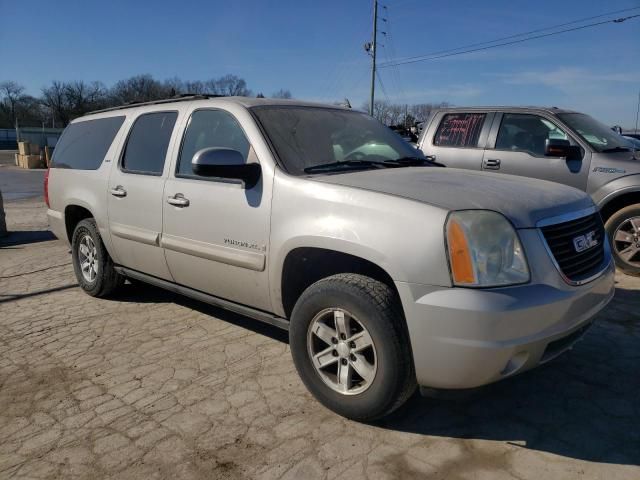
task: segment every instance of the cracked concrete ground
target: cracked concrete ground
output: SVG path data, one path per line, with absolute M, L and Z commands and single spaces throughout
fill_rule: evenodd
M 47 234 L 44 203 L 36 199 L 9 201 L 6 206 L 9 229 L 20 232 L 0 242 L 0 478 L 181 478 L 332 479 L 336 478 L 543 479 L 599 478 L 608 480 L 640 478 L 640 280 L 619 275 L 616 298 L 574 350 L 546 366 L 486 388 L 468 397 L 448 400 L 413 397 L 405 408 L 383 422 L 367 426 L 346 420 L 321 407 L 302 386 L 292 363 L 284 331 L 150 287 L 127 285 L 115 299 L 95 300 L 77 289 L 66 245 Z

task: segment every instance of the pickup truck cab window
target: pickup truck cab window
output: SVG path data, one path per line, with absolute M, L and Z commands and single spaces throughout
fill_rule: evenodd
M 205 148 L 215 147 L 232 149 L 240 152 L 246 161 L 250 147 L 247 137 L 235 118 L 229 113 L 222 110 L 195 110 L 190 119 L 184 137 L 176 171 L 176 176 L 198 177 L 193 173 L 191 162 L 195 153 Z
M 571 141 L 570 137 L 561 129 L 551 121 L 537 115 L 504 113 L 496 140 L 495 149 L 500 150 L 508 150 L 526 152 L 534 156 L 545 157 L 545 143 L 547 139 L 558 139 Z
M 447 147 L 468 148 L 474 148 L 478 147 L 478 143 L 486 115 L 483 113 L 451 113 L 444 116 L 436 132 L 434 139 L 434 145 Z
M 123 171 L 130 173 L 161 175 L 163 170 L 167 151 L 169 143 L 177 117 L 177 112 L 155 112 L 139 116 L 132 127 L 122 157 L 121 166 Z

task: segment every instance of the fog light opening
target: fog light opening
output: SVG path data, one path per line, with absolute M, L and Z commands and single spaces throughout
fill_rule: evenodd
M 504 368 L 500 373 L 501 376 L 506 376 L 511 375 L 517 372 L 526 362 L 529 357 L 528 352 L 519 352 L 510 358 Z

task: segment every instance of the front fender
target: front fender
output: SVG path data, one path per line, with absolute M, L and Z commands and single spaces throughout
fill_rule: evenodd
M 622 177 L 620 177 L 605 184 L 600 187 L 594 192 L 591 195 L 598 208 L 601 209 L 612 200 L 627 193 L 640 192 L 640 174 L 633 174 Z

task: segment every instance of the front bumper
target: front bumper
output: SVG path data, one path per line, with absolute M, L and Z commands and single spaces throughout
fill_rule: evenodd
M 520 373 L 543 363 L 566 351 L 586 330 L 594 317 L 614 296 L 614 267 L 611 263 L 602 275 L 588 284 L 576 287 L 559 282 L 530 284 L 504 288 L 486 289 L 446 288 L 400 282 L 396 282 L 403 306 L 410 336 L 418 384 L 427 387 L 449 389 L 475 388 Z

